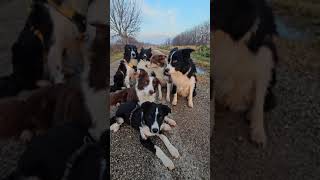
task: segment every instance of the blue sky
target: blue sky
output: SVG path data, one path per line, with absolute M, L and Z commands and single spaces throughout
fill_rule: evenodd
M 163 43 L 167 38 L 172 37 L 184 31 L 202 23 L 210 19 L 210 0 L 137 0 L 141 5 L 142 19 L 141 30 L 138 35 L 137 38 L 139 41 L 152 43 L 157 44 Z

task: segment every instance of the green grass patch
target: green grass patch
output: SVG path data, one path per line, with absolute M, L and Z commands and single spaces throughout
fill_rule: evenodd
M 111 52 L 110 55 L 110 63 L 112 63 L 123 58 L 123 53 L 121 52 Z

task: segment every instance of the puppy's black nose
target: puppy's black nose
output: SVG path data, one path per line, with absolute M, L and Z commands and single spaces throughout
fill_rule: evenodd
M 158 129 L 157 128 L 153 128 L 152 131 L 152 133 L 158 133 Z
M 151 95 L 155 92 L 152 90 L 149 91 L 150 95 Z
M 167 67 L 164 71 L 164 75 L 168 75 L 169 73 L 169 69 Z

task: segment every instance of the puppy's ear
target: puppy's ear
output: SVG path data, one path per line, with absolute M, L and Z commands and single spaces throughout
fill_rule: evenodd
M 178 50 L 178 48 L 176 47 L 172 49 L 169 54 L 171 54 L 173 52 Z
M 170 108 L 166 105 L 161 104 L 161 108 L 164 113 L 165 116 L 169 114 L 170 112 L 171 114 L 171 108 Z
M 194 50 L 195 49 L 187 48 L 186 49 L 182 49 L 181 51 L 182 53 L 183 59 L 190 59 L 190 55 Z

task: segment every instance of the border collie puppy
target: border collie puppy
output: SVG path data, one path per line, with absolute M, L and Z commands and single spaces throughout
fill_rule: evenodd
M 165 87 L 167 82 L 167 76 L 164 76 L 164 71 L 165 67 L 167 64 L 166 56 L 161 52 L 157 50 L 152 50 L 152 57 L 148 60 L 140 60 L 137 67 L 139 69 L 144 69 L 150 76 L 153 72 L 155 74 L 157 78 L 160 82 L 158 86 L 158 97 L 160 101 L 162 98 L 162 87 Z
M 110 92 L 114 92 L 118 90 L 120 90 L 126 87 L 125 84 L 125 79 L 127 75 L 127 70 L 126 65 L 124 60 L 122 60 L 121 59 L 120 64 L 117 70 L 115 76 L 114 74 L 113 80 L 114 84 L 110 87 Z
M 212 21 L 214 49 L 214 61 L 215 59 L 213 74 L 216 103 L 227 107 L 232 111 L 247 112 L 247 116 L 250 121 L 251 133 L 251 140 L 259 145 L 266 146 L 267 138 L 264 127 L 264 111 L 269 110 L 275 106 L 275 99 L 272 90 L 275 83 L 275 68 L 278 57 L 273 38 L 277 33 L 272 10 L 264 0 L 245 0 L 241 1 L 233 0 L 215 0 L 211 5 L 213 9 Z
M 137 47 L 134 45 L 132 45 L 126 44 L 124 48 L 124 58 L 127 71 L 124 82 L 126 87 L 129 88 L 131 87 L 130 84 L 131 81 L 130 81 L 133 77 L 133 76 L 137 69 L 138 59 L 139 53 L 138 55 Z
M 7 179 L 10 180 L 18 180 L 24 178 L 36 177 L 41 179 L 52 180 L 58 180 L 62 179 L 69 180 L 84 180 L 89 179 L 102 180 L 106 178 L 107 168 L 108 167 L 105 155 L 105 146 L 107 138 L 103 140 L 101 137 L 99 141 L 94 141 L 88 132 L 88 124 L 81 124 L 72 122 L 59 126 L 55 127 L 49 130 L 48 133 L 34 138 L 32 140 L 18 161 L 17 168 Z
M 151 48 L 145 49 L 142 47 L 139 54 L 139 59 L 138 59 L 140 63 L 141 60 L 150 61 L 150 59 L 152 56 L 152 50 Z
M 160 82 L 159 81 L 154 74 L 150 75 L 144 70 L 143 69 L 139 69 L 138 71 L 139 75 L 138 76 L 138 80 L 135 86 L 136 87 L 129 88 L 110 94 L 110 105 L 112 106 L 122 102 L 132 101 L 139 102 L 139 104 L 141 104 L 146 101 L 155 102 L 156 98 L 156 92 L 158 85 Z
M 168 64 L 166 68 L 164 73 L 169 76 L 172 80 L 173 85 L 172 88 L 172 92 L 174 95 L 172 103 L 172 105 L 176 105 L 177 103 L 177 98 L 178 94 L 183 97 L 187 97 L 188 101 L 188 106 L 192 108 L 193 106 L 193 98 L 196 94 L 196 67 L 191 58 L 190 55 L 194 50 L 189 48 L 181 49 L 175 48 L 170 51 L 168 58 Z M 169 85 L 169 89 L 167 86 L 167 100 L 171 101 L 170 100 L 170 83 Z
M 158 136 L 162 140 L 172 156 L 179 159 L 180 155 L 178 151 L 170 142 L 166 136 L 162 134 L 162 131 L 172 130 L 171 126 L 176 126 L 176 122 L 166 116 L 171 113 L 171 109 L 167 106 L 162 104 L 158 104 L 151 102 L 143 102 L 140 107 L 136 102 L 126 102 L 128 103 L 121 104 L 115 115 L 111 120 L 110 125 L 111 123 L 110 130 L 114 132 L 118 131 L 121 125 L 125 123 L 131 126 L 135 129 L 140 131 L 140 141 L 142 145 L 151 151 L 161 160 L 165 167 L 171 170 L 175 168 L 173 163 L 170 158 L 166 156 L 159 146 L 153 144 L 153 142 L 148 138 L 151 136 Z

